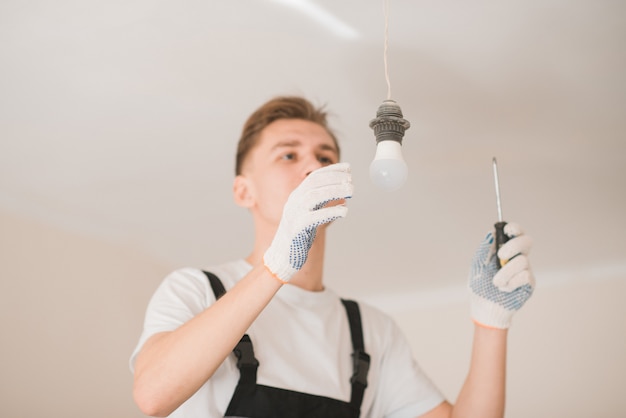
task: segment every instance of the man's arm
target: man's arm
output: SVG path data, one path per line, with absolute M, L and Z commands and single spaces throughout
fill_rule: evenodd
M 282 217 L 272 242 L 264 254 L 263 261 L 256 266 L 230 290 L 211 306 L 174 331 L 155 334 L 145 342 L 136 360 L 134 378 L 134 399 L 144 413 L 151 416 L 167 416 L 197 391 L 214 373 L 234 348 L 242 336 L 275 295 L 279 288 L 303 267 L 314 240 L 316 228 L 346 215 L 346 206 L 324 206 L 329 202 L 352 196 L 351 176 L 348 163 L 327 166 L 311 173 L 290 195 L 284 207 Z
M 145 414 L 151 416 L 167 416 L 198 390 L 213 374 L 230 353 L 242 336 L 282 285 L 261 265 L 256 267 L 213 305 L 174 331 L 155 334 L 146 341 L 137 358 L 135 366 L 133 395 L 136 403 Z
M 505 400 L 506 360 L 508 329 L 491 329 L 475 324 L 474 338 L 469 373 L 452 410 L 451 417 L 463 417 L 498 418 L 504 416 Z
M 473 259 L 469 285 L 471 292 L 472 317 L 475 323 L 473 346 L 469 373 L 454 405 L 445 402 L 422 417 L 426 418 L 460 417 L 499 418 L 504 416 L 505 404 L 507 337 L 513 314 L 519 310 L 533 293 L 535 280 L 530 268 L 527 256 L 532 242 L 530 238 L 524 235 L 518 224 L 510 223 L 505 226 L 505 233 L 511 238 L 496 254 L 492 234 L 488 234 L 478 249 Z M 500 260 L 507 260 L 504 266 L 500 269 Z
M 497 329 L 489 329 L 476 324 L 475 328 L 471 362 L 469 372 L 465 382 L 454 405 L 445 402 L 421 417 L 423 418 L 500 418 L 504 416 L 505 398 L 505 391 L 507 330 Z

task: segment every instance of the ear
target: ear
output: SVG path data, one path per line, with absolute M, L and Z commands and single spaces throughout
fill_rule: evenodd
M 237 205 L 245 208 L 249 208 L 253 206 L 254 201 L 253 196 L 251 192 L 251 188 L 248 179 L 242 175 L 239 175 L 235 177 L 233 185 L 233 194 L 234 200 Z

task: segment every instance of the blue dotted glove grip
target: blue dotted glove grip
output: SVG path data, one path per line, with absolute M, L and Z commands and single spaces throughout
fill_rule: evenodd
M 472 295 L 471 300 L 472 316 L 475 321 L 486 326 L 498 328 L 509 328 L 513 314 L 523 306 L 533 293 L 533 287 L 529 284 L 525 284 L 510 292 L 503 291 L 493 284 L 493 280 L 499 269 L 499 261 L 495 251 L 493 234 L 489 233 L 476 252 L 472 261 L 469 285 Z

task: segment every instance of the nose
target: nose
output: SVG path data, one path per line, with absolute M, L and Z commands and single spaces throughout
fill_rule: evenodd
M 318 156 L 314 156 L 307 158 L 307 159 L 305 163 L 304 168 L 305 177 L 309 175 L 312 172 L 322 167 L 323 166 L 322 164 L 317 157 Z

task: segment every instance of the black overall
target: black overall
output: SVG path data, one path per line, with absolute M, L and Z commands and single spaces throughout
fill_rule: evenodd
M 354 352 L 352 355 L 354 372 L 350 380 L 352 388 L 350 403 L 335 399 L 256 384 L 257 370 L 259 363 L 255 357 L 251 340 L 247 334 L 243 336 L 233 351 L 238 360 L 237 366 L 240 371 L 240 378 L 232 398 L 226 411 L 225 417 L 266 418 L 358 418 L 360 414 L 360 408 L 367 382 L 370 358 L 364 350 L 360 313 L 357 302 L 341 299 L 347 312 Z M 225 290 L 220 280 L 213 273 L 205 272 L 217 299 L 224 294 Z

